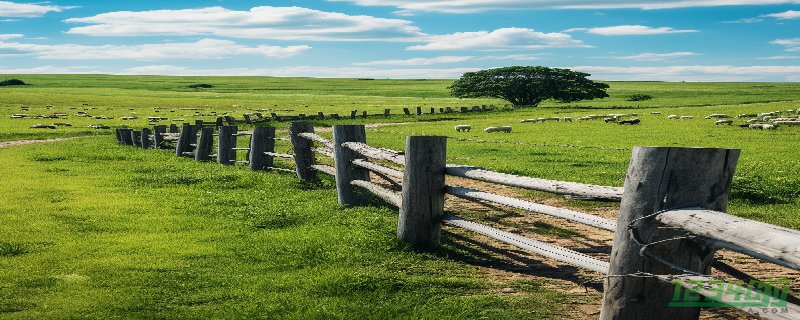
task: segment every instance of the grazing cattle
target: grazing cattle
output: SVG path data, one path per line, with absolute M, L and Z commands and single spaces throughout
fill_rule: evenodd
M 756 114 L 741 114 L 736 117 L 738 118 L 753 118 L 759 116 Z
M 36 125 L 31 126 L 31 128 L 40 129 L 56 129 L 56 126 L 54 125 L 34 124 Z
M 651 112 L 651 115 L 660 115 L 663 113 L 659 112 Z
M 456 131 L 458 132 L 467 131 L 465 132 L 470 132 L 472 127 L 470 126 L 472 125 L 457 125 L 455 128 Z
M 731 117 L 726 114 L 712 114 L 705 117 L 706 119 L 719 118 L 729 118 Z
M 695 117 L 691 116 L 682 116 L 679 118 L 683 120 L 686 119 L 692 119 Z
M 498 132 L 511 133 L 512 131 L 512 127 L 510 126 L 502 126 L 498 127 L 489 127 L 484 129 L 485 132 L 490 133 Z
M 725 124 L 729 125 L 733 124 L 733 120 L 719 120 L 715 122 L 715 125 L 721 125 Z
M 637 118 L 638 119 L 632 119 L 620 121 L 619 120 L 618 124 L 623 125 L 635 125 L 640 123 L 641 121 L 641 120 Z
M 674 115 L 670 115 L 666 118 L 671 119 L 677 119 L 681 118 L 677 115 L 676 115 L 672 114 Z

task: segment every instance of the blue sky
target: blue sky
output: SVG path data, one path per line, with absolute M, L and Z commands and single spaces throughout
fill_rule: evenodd
M 32 3 L 0 0 L 0 73 L 94 73 L 188 75 L 248 75 L 393 78 L 456 78 L 466 71 L 514 65 L 536 65 L 570 68 L 591 73 L 595 79 L 612 80 L 708 81 L 800 81 L 800 0 L 665 0 L 646 2 L 635 0 L 602 1 L 598 0 L 424 0 L 214 1 L 97 1 L 63 0 Z

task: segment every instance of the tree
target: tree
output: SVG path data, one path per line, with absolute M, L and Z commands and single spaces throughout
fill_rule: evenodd
M 564 69 L 535 66 L 515 66 L 511 67 L 498 68 L 466 73 L 449 87 L 455 97 L 465 98 L 491 97 L 504 99 L 516 106 L 538 106 L 543 100 L 554 99 L 561 102 L 570 102 L 608 97 L 606 90 L 609 86 L 604 83 L 597 82 L 587 79 L 590 74 Z
M 26 83 L 21 80 L 17 79 L 10 79 L 8 80 L 0 81 L 0 86 L 8 86 L 25 85 Z

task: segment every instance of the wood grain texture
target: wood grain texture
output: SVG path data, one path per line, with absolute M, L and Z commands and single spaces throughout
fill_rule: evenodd
M 438 244 L 440 237 L 442 221 L 441 220 L 444 213 L 446 149 L 447 138 L 439 136 L 412 136 L 407 138 L 404 175 L 402 193 L 402 204 L 399 215 L 397 232 L 398 240 L 420 247 L 428 247 Z
M 730 188 L 740 150 L 721 149 L 637 147 L 633 149 L 632 159 L 625 179 L 625 190 L 620 209 L 610 260 L 609 275 L 626 275 L 643 272 L 659 275 L 679 274 L 684 272 L 670 267 L 650 257 L 642 257 L 641 252 L 643 246 L 634 241 L 633 235 L 643 243 L 650 243 L 682 236 L 686 233 L 672 229 L 666 229 L 654 218 L 644 218 L 663 210 L 696 207 L 719 211 L 726 209 Z M 624 276 L 606 278 L 603 303 L 600 319 L 676 319 L 698 319 L 700 310 L 696 308 L 670 308 L 666 306 L 674 294 L 674 285 L 668 285 L 655 278 L 646 278 Z M 709 274 L 715 249 L 705 244 L 687 239 L 680 239 L 649 246 L 647 250 L 651 254 L 683 268 L 702 274 Z M 627 229 L 631 223 L 633 230 Z

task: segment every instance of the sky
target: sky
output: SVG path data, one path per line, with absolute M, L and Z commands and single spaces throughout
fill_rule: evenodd
M 0 1 L 0 74 L 37 73 L 95 73 L 118 74 L 287 76 L 370 78 L 458 78 L 465 72 L 505 66 L 534 65 L 572 69 L 592 74 L 591 78 L 601 80 L 694 81 L 800 81 L 800 0 L 663 0 L 646 2 L 638 0 L 389 0 L 203 1 L 113 1 L 59 0 L 47 2 Z

